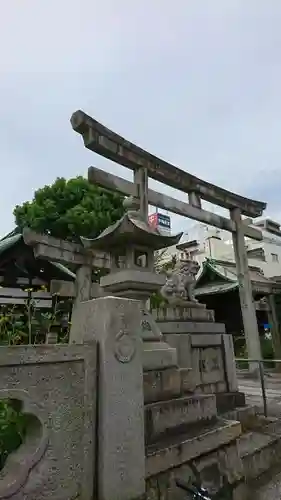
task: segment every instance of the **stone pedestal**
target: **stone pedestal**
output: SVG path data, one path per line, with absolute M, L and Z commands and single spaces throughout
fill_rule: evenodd
M 142 349 L 143 351 L 143 368 L 144 372 L 152 370 L 156 370 L 165 369 L 178 366 L 177 359 L 177 349 L 165 342 L 159 327 L 150 313 L 144 308 L 142 310 L 142 318 L 140 326 L 140 335 L 143 341 Z
M 76 316 L 77 325 L 73 325 L 75 331 L 81 330 L 81 342 L 94 339 L 98 342 L 99 373 L 98 382 L 98 450 L 97 460 L 98 478 L 98 497 L 102 500 L 131 500 L 144 494 L 145 486 L 144 414 L 143 393 L 142 352 L 142 342 L 139 334 L 142 315 L 139 301 L 114 297 L 104 297 L 81 303 Z
M 101 285 L 103 289 L 119 297 L 125 297 L 139 300 L 142 313 L 142 318 L 139 327 L 139 334 L 143 341 L 142 352 L 143 370 L 146 371 L 152 370 L 165 369 L 177 366 L 177 353 L 175 348 L 164 341 L 164 338 L 155 320 L 146 307 L 148 290 L 152 292 L 165 282 L 165 278 L 150 271 L 123 270 L 117 274 L 109 274 L 101 278 Z
M 214 322 L 213 312 L 204 308 L 192 307 L 187 308 L 177 307 L 166 307 L 168 308 L 151 311 L 163 335 L 165 341 L 177 350 L 177 359 L 179 368 L 183 370 L 182 377 L 185 392 L 192 391 L 199 393 L 207 393 L 220 394 L 220 406 L 222 406 L 222 393 L 228 402 L 233 401 L 228 394 L 238 394 L 238 386 L 232 337 L 225 333 L 225 325 Z
M 166 342 L 173 346 L 177 351 L 178 367 L 165 370 L 155 370 L 144 373 L 145 427 L 146 459 L 146 498 L 159 500 L 164 499 L 185 498 L 184 493 L 176 486 L 176 479 L 198 481 L 214 494 L 221 490 L 225 484 L 228 490 L 233 491 L 238 487 L 243 489 L 244 477 L 242 465 L 238 452 L 237 441 L 241 433 L 241 426 L 239 422 L 225 420 L 219 417 L 217 395 L 220 394 L 220 406 L 229 402 L 228 394 L 237 394 L 237 382 L 235 372 L 232 338 L 225 334 L 224 325 L 214 323 L 213 311 L 208 311 L 204 308 L 192 307 L 188 308 L 169 307 L 153 312 Z

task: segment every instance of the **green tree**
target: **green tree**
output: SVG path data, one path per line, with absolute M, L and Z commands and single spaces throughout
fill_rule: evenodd
M 73 241 L 77 241 L 80 236 L 94 238 L 109 225 L 118 220 L 124 214 L 123 203 L 123 197 L 117 193 L 109 191 L 89 183 L 88 180 L 82 177 L 78 177 L 68 180 L 61 178 L 57 178 L 53 184 L 37 190 L 34 195 L 33 200 L 25 202 L 21 205 L 17 205 L 14 210 L 15 219 L 17 226 L 21 229 L 28 227 L 38 232 L 49 234 L 56 237 Z

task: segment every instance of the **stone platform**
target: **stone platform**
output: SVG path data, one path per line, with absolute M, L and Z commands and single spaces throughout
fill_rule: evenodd
M 150 443 L 159 441 L 161 438 L 185 432 L 191 427 L 202 423 L 206 425 L 210 421 L 216 419 L 217 415 L 216 406 L 216 400 L 214 395 L 200 395 L 196 396 L 187 396 L 145 405 L 145 415 L 146 441 Z
M 242 431 L 240 421 L 223 419 L 218 416 L 218 406 L 222 409 L 232 409 L 235 404 L 235 396 L 238 392 L 233 363 L 233 354 L 232 339 L 226 335 L 224 325 L 215 323 L 213 312 L 200 307 L 186 309 L 178 308 L 169 308 L 165 310 L 153 311 L 153 316 L 163 336 L 164 341 L 175 349 L 177 354 L 177 365 L 166 369 L 144 371 L 145 431 L 146 453 L 146 499 L 166 499 L 183 498 L 176 486 L 175 479 L 194 479 L 194 470 L 210 491 L 219 491 L 224 481 L 239 488 L 244 480 L 242 463 L 239 455 L 237 443 Z M 211 470 L 212 480 L 208 479 Z
M 167 499 L 182 498 L 175 483 L 176 478 L 195 480 L 194 471 L 211 494 L 219 491 L 223 482 L 233 489 L 233 499 L 245 500 L 251 488 L 251 481 L 267 471 L 281 459 L 281 425 L 271 419 L 264 421 L 258 416 L 256 408 L 245 406 L 245 397 L 238 389 L 232 339 L 225 331 L 224 325 L 215 322 L 213 312 L 202 308 L 193 308 L 185 309 L 169 307 L 165 310 L 153 311 L 153 315 L 166 343 L 173 347 L 177 353 L 177 366 L 164 370 L 154 370 L 144 373 L 147 499 Z
M 152 310 L 152 314 L 161 332 L 166 343 L 176 349 L 178 368 L 187 370 L 182 375 L 182 387 L 185 392 L 208 394 L 215 394 L 217 399 L 217 408 L 219 412 L 233 409 L 238 404 L 242 406 L 243 396 L 238 394 L 238 387 L 232 337 L 225 332 L 225 325 L 214 321 L 214 313 L 204 307 L 168 307 Z

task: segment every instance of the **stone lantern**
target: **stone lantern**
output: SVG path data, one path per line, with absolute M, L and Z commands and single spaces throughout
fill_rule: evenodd
M 96 238 L 92 240 L 81 238 L 84 246 L 96 250 L 104 251 L 110 254 L 111 269 L 109 274 L 101 278 L 100 284 L 103 288 L 105 292 L 109 292 L 117 296 L 137 299 L 146 301 L 152 293 L 160 289 L 165 282 L 165 276 L 155 273 L 154 268 L 154 251 L 161 249 L 177 244 L 183 233 L 173 236 L 162 235 L 157 229 L 150 226 L 148 222 L 144 220 L 137 209 L 138 204 L 138 200 L 132 199 L 131 204 L 132 208 L 128 210 L 120 220 L 106 229 Z
M 177 244 L 183 233 L 173 236 L 162 235 L 157 228 L 153 228 L 140 214 L 138 200 L 129 198 L 129 209 L 120 220 L 106 229 L 96 238 L 92 240 L 80 238 L 87 249 L 104 251 L 110 254 L 111 269 L 109 274 L 101 278 L 100 284 L 104 291 L 116 296 L 140 300 L 143 311 L 143 320 L 140 326 L 140 333 L 145 343 L 144 369 L 165 368 L 176 364 L 176 351 L 162 340 L 162 335 L 155 321 L 146 308 L 145 304 L 151 295 L 162 287 L 166 279 L 165 275 L 157 274 L 154 270 L 154 251 Z

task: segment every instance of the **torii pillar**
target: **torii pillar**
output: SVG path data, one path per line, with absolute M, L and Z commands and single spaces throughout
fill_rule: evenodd
M 232 233 L 233 244 L 236 264 L 239 289 L 240 302 L 246 343 L 248 354 L 248 358 L 256 360 L 261 360 L 261 351 L 259 334 L 255 307 L 252 290 L 251 281 L 249 273 L 247 253 L 246 251 L 243 224 L 241 216 L 241 211 L 237 208 L 230 210 L 230 215 L 236 226 L 236 231 Z M 249 363 L 249 371 L 254 372 L 257 370 L 257 363 Z

